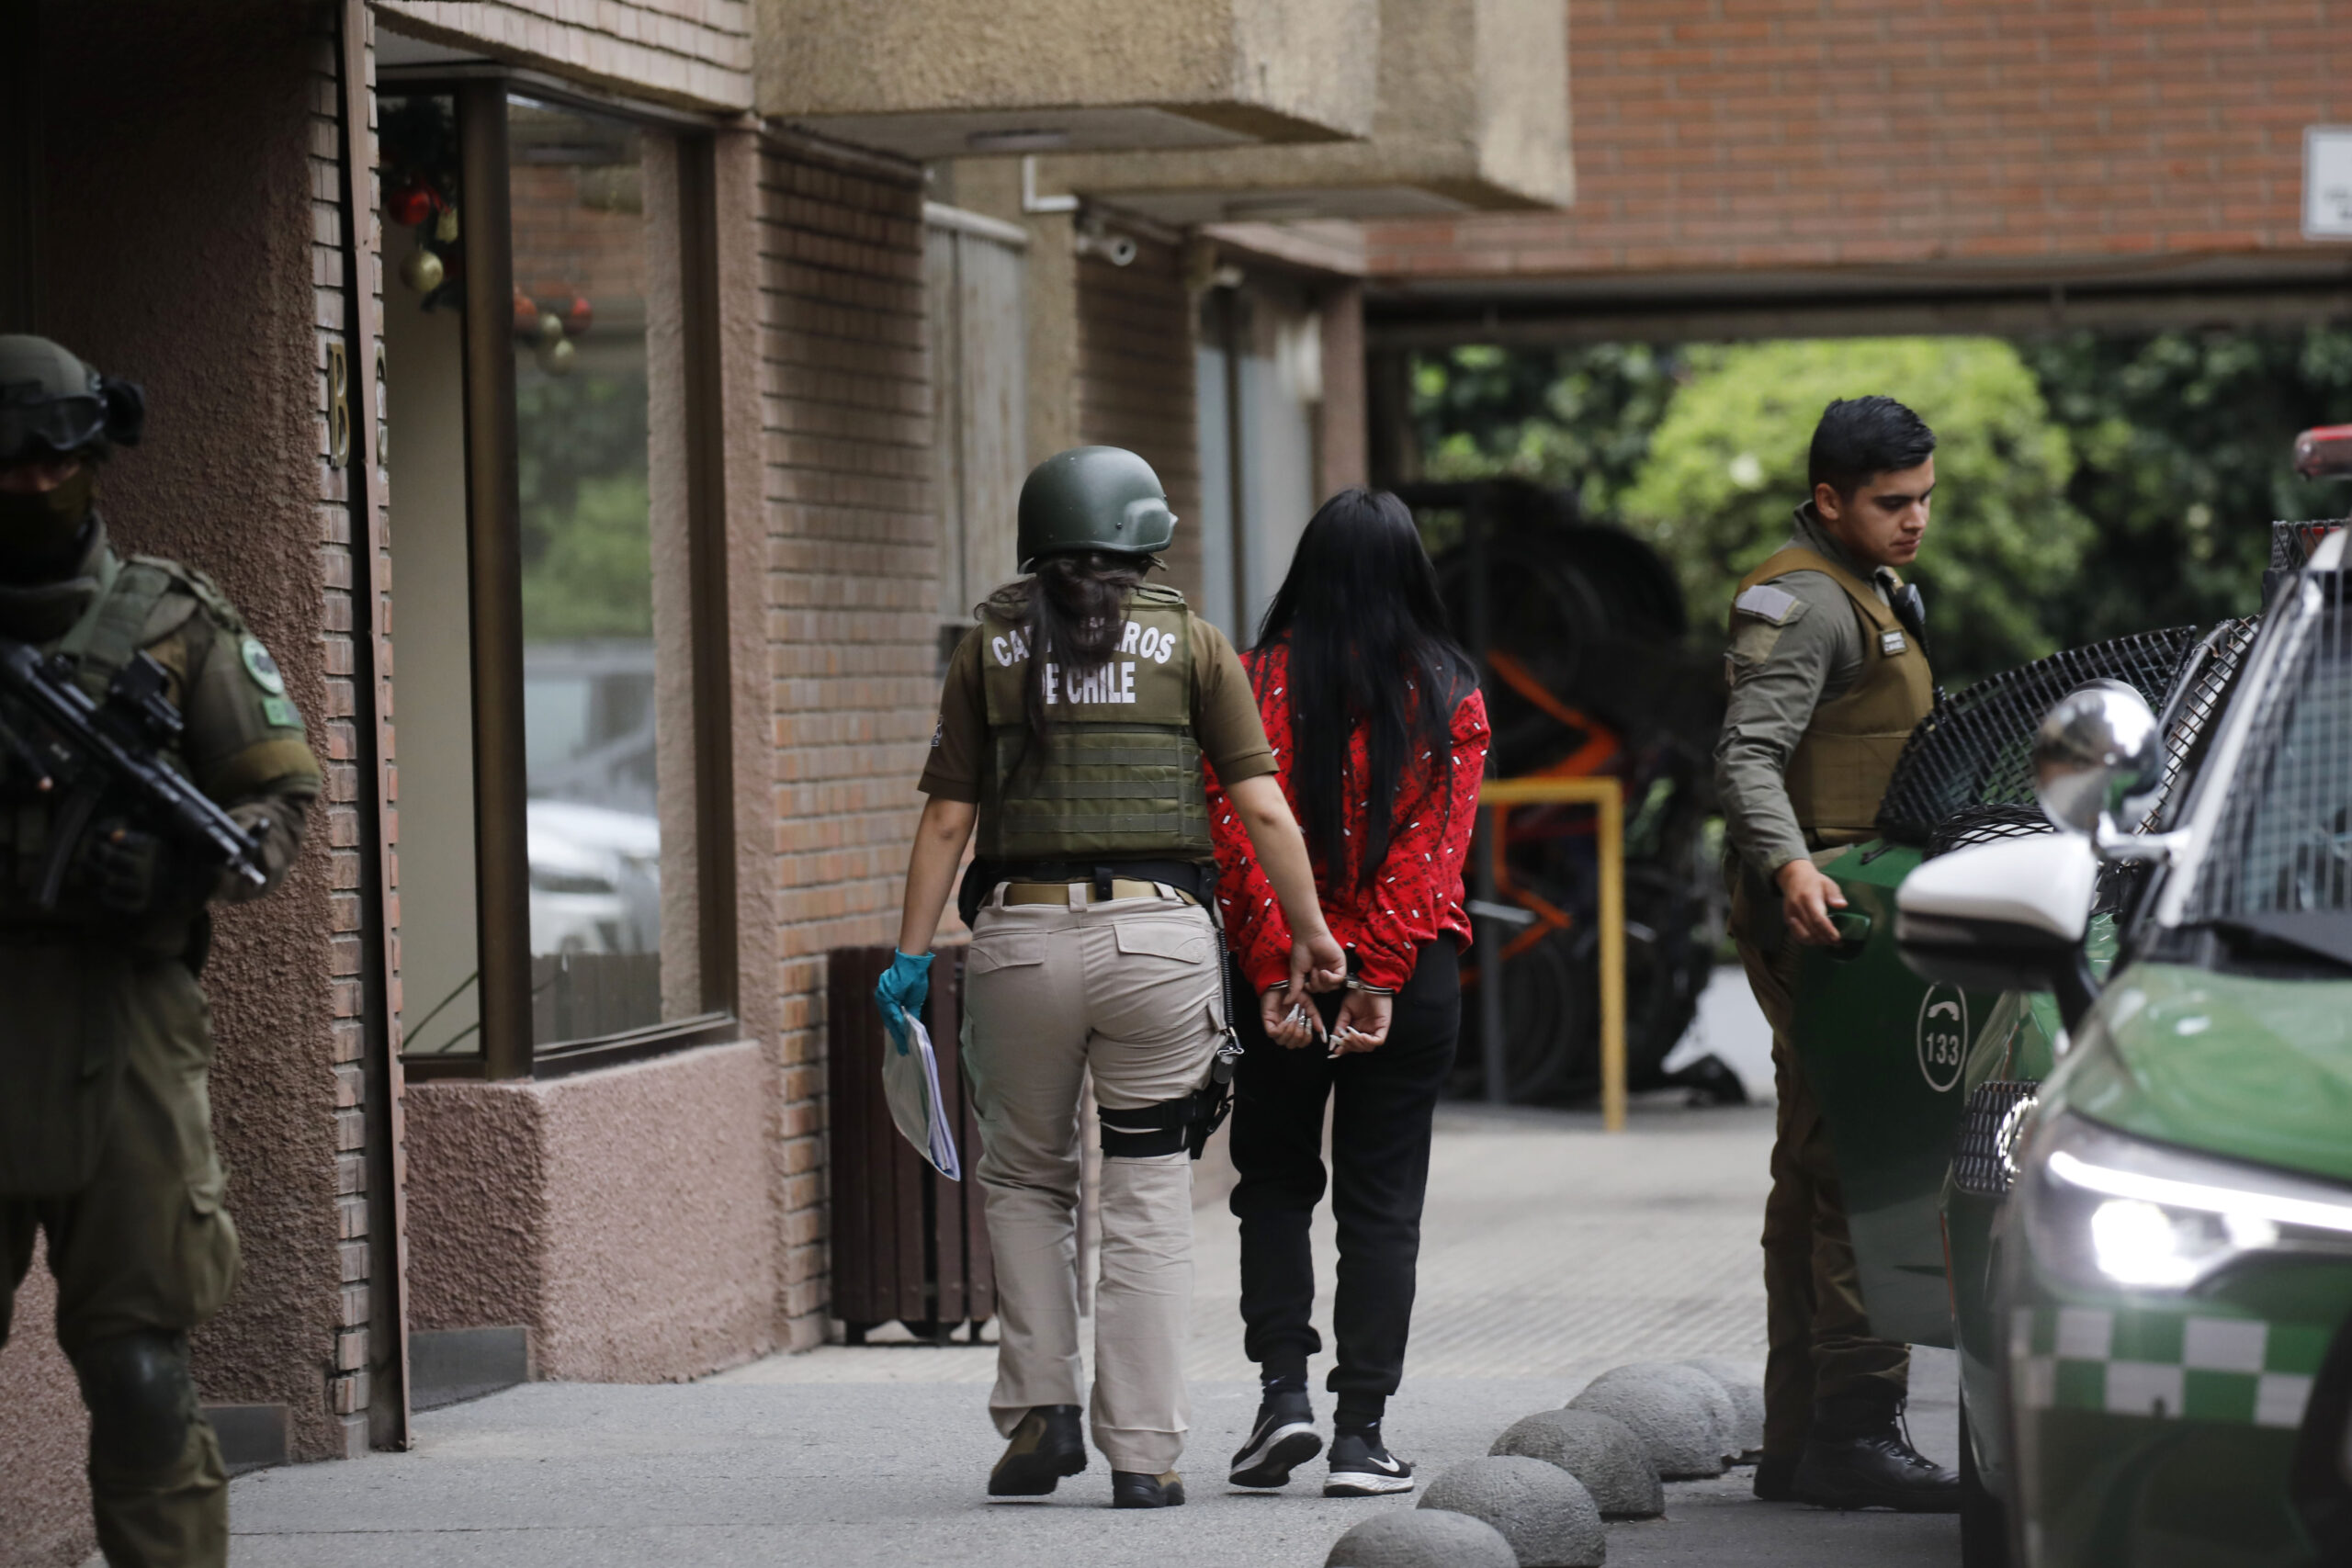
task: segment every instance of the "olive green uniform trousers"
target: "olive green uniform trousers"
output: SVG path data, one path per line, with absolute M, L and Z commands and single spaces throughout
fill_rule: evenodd
M 1222 986 L 1214 925 L 1203 908 L 1165 895 L 1077 907 L 992 904 L 979 911 L 967 960 L 965 1059 L 976 1090 L 983 1150 L 978 1162 L 1001 1311 L 999 1372 L 989 1408 L 1006 1436 L 1031 1407 L 1082 1403 L 1075 1247 L 1080 1181 L 1080 1101 L 1085 1074 L 1105 1111 L 1139 1110 L 1186 1096 L 1205 1081 L 1223 1026 Z M 1115 1470 L 1156 1475 L 1174 1468 L 1189 1428 L 1189 1401 L 1182 1372 L 1193 1286 L 1192 1166 L 1183 1153 L 1103 1159 L 1091 1436 Z
M 212 1055 L 209 1008 L 192 974 L 178 961 L 137 960 L 80 948 L 0 946 L 0 1344 L 9 1334 L 16 1290 L 32 1264 L 37 1233 L 45 1233 L 58 1294 L 57 1340 L 71 1359 L 107 1338 L 144 1332 L 182 1336 L 220 1309 L 239 1269 L 236 1231 L 221 1204 L 225 1182 L 211 1137 L 208 1088 Z M 214 1568 L 227 1562 L 227 1481 L 215 1437 L 197 1411 L 189 1390 L 181 1451 L 161 1463 L 128 1462 L 103 1443 L 104 1418 L 95 1422 L 88 1472 L 100 1544 L 115 1568 Z M 88 1167 L 86 1179 L 59 1191 L 44 1174 Z
M 1756 998 L 1770 1025 L 1778 1109 L 1763 1233 L 1768 1338 L 1763 1450 L 1770 1455 L 1795 1459 L 1810 1434 L 1831 1438 L 1860 1435 L 1891 1419 L 1907 1391 L 1908 1347 L 1871 1336 L 1848 1225 L 1844 1198 L 1829 1133 L 1805 1078 L 1792 1039 L 1794 983 L 1804 947 L 1786 934 L 1768 951 L 1740 937 L 1737 949 Z

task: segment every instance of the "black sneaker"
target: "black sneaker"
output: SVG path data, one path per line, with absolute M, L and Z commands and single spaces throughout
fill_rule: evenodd
M 1157 1475 L 1114 1471 L 1113 1474 L 1113 1507 L 1116 1509 L 1140 1509 L 1182 1506 L 1187 1501 L 1181 1473 L 1172 1471 Z
M 1314 1431 L 1311 1401 L 1305 1392 L 1280 1392 L 1267 1394 L 1261 1403 L 1255 1424 L 1242 1449 L 1234 1455 L 1228 1478 L 1231 1486 L 1252 1489 L 1272 1489 L 1286 1485 L 1295 1468 L 1313 1459 L 1323 1448 L 1321 1438 Z
M 1016 1426 L 1005 1451 L 991 1472 L 987 1490 L 990 1496 L 1039 1496 L 1054 1493 L 1060 1478 L 1082 1472 L 1089 1464 L 1078 1404 L 1033 1407 Z
M 1413 1467 L 1386 1451 L 1376 1428 L 1339 1430 L 1333 1438 L 1324 1495 L 1328 1497 L 1370 1496 L 1409 1492 L 1413 1486 Z
M 1894 1427 L 1853 1439 L 1812 1439 L 1806 1444 L 1790 1487 L 1796 1500 L 1837 1509 L 1885 1508 L 1916 1513 L 1957 1513 L 1961 1504 L 1958 1474 L 1918 1454 Z

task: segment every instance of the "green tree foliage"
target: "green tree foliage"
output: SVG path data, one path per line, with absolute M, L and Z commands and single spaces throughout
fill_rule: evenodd
M 2335 517 L 2352 510 L 2352 499 L 2342 481 L 2301 481 L 2290 468 L 2290 442 L 2304 427 L 2352 420 L 2352 332 L 2331 328 L 2289 333 L 2177 332 L 2121 338 L 2081 333 L 2020 344 L 2056 419 L 2070 431 L 2080 459 L 2068 496 L 2098 527 L 2082 570 L 2052 605 L 2053 626 L 2064 643 L 2086 642 L 2159 626 L 2213 621 L 2256 609 L 2271 520 Z
M 1939 434 L 1933 523 L 1915 572 L 1928 599 L 1931 637 L 1939 673 L 1954 684 L 2052 651 L 2057 644 L 2044 615 L 2075 573 L 2092 530 L 2065 495 L 2075 465 L 2068 435 L 2050 419 L 2034 377 L 2010 344 L 1979 337 L 1780 341 L 1690 351 L 1687 378 L 1653 435 L 1649 454 L 1621 507 L 1624 521 L 1660 547 L 1682 578 L 1695 623 L 1721 625 L 1736 581 L 1788 538 L 1792 508 L 1809 496 L 1805 460 L 1814 427 L 1830 400 L 1883 392 L 1913 406 Z
M 517 389 L 524 625 L 529 641 L 548 641 L 595 637 L 651 636 L 650 545 L 647 391 L 643 376 L 527 377 Z
M 1585 516 L 1610 517 L 1643 464 L 1654 432 L 1675 391 L 1678 357 L 1671 348 L 1637 343 L 1600 344 L 1546 352 L 1467 346 L 1419 361 L 1414 367 L 1415 414 L 1426 476 L 1439 480 L 1508 476 L 1573 491 Z

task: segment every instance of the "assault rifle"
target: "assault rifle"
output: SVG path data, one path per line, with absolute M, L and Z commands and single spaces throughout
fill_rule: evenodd
M 39 895 L 40 907 L 51 909 L 92 816 L 108 797 L 138 808 L 143 819 L 206 864 L 228 867 L 257 887 L 267 880 L 262 843 L 161 755 L 182 733 L 183 717 L 164 694 L 168 674 L 153 658 L 141 651 L 112 680 L 103 702 L 94 700 L 79 682 L 70 662 L 24 643 L 0 637 L 0 750 L 39 793 L 61 792 Z M 38 727 L 30 736 L 10 726 L 8 702 Z

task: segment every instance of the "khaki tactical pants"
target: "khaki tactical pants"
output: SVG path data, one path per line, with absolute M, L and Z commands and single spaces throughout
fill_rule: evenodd
M 183 1333 L 217 1314 L 235 1281 L 239 1263 L 236 1232 L 220 1201 L 225 1183 L 210 1133 L 208 1078 L 212 1055 L 207 1006 L 193 976 L 178 963 L 86 959 L 74 949 L 0 947 L 0 1045 L 1 1095 L 23 1088 L 26 1063 L 45 1043 L 70 1053 L 85 1040 L 37 1038 L 43 1023 L 119 1042 L 122 1057 L 120 1080 L 87 1180 L 71 1190 L 43 1196 L 0 1196 L 0 1345 L 9 1333 L 15 1292 L 32 1263 L 37 1231 L 47 1233 L 49 1264 L 58 1285 L 57 1339 L 71 1359 L 97 1343 L 142 1331 Z M 227 1561 L 227 1482 L 216 1438 L 189 1402 L 187 1440 L 177 1456 L 160 1467 L 125 1465 L 95 1430 L 88 1470 L 99 1542 L 114 1568 L 217 1568 Z M 81 989 L 82 969 L 101 963 L 107 971 L 103 997 Z
M 966 1047 L 984 1145 L 978 1165 L 996 1273 L 1001 1342 L 990 1414 L 1006 1436 L 1031 1407 L 1082 1403 L 1075 1259 L 1080 1167 L 1079 1111 L 1082 1076 L 1091 1069 L 1096 1100 L 1106 1110 L 1138 1109 L 1183 1097 L 1204 1082 L 1221 1030 L 1223 1003 L 1215 931 L 1205 911 L 1170 895 L 1065 906 L 989 904 L 977 918 L 966 971 Z M 1193 1288 L 1192 1163 L 1183 1153 L 1102 1161 L 1091 1437 L 1116 1471 L 1158 1474 L 1172 1469 L 1184 1446 L 1190 1407 L 1182 1371 Z
M 1810 1434 L 1832 1438 L 1856 1435 L 1892 1416 L 1907 1390 L 1908 1347 L 1872 1337 L 1863 1303 L 1838 1168 L 1828 1131 L 1805 1079 L 1792 1039 L 1793 987 L 1803 946 L 1785 933 L 1769 953 L 1742 937 L 1736 945 L 1755 997 L 1771 1026 L 1778 1108 L 1762 1239 L 1768 1320 L 1764 1450 L 1768 1455 L 1795 1459 Z

